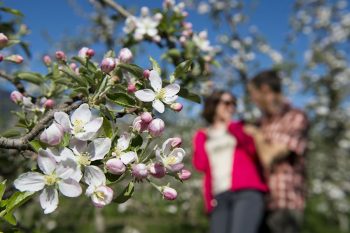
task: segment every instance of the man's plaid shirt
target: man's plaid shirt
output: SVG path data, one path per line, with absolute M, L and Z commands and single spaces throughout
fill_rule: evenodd
M 267 175 L 270 192 L 268 205 L 269 209 L 290 209 L 303 210 L 305 205 L 305 157 L 304 159 L 305 154 L 307 139 L 308 121 L 306 115 L 301 111 L 292 107 L 288 104 L 286 104 L 280 114 L 269 116 L 264 116 L 260 122 L 261 129 L 267 141 L 273 143 L 285 144 L 290 152 L 285 156 L 277 159 L 272 163 L 271 168 Z

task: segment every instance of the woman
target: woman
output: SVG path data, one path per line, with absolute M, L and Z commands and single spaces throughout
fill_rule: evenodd
M 218 90 L 205 100 L 203 115 L 208 124 L 207 128 L 198 130 L 195 134 L 193 139 L 194 149 L 193 163 L 195 168 L 199 171 L 204 173 L 204 182 L 203 186 L 205 205 L 208 214 L 210 214 L 210 225 L 211 233 L 257 233 L 263 216 L 264 208 L 264 193 L 268 190 L 260 171 L 260 164 L 257 157 L 253 139 L 242 130 L 244 125 L 242 121 L 235 122 L 231 120 L 236 108 L 236 99 L 232 94 L 226 91 Z

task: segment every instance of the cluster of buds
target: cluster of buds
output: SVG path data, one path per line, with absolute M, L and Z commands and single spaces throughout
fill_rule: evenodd
M 133 129 L 134 131 L 139 133 L 143 132 L 148 131 L 149 133 L 152 137 L 156 137 L 160 136 L 163 132 L 165 128 L 165 124 L 163 120 L 159 118 L 157 118 L 153 119 L 152 114 L 148 112 L 144 112 L 139 116 L 134 119 L 133 124 Z
M 6 57 L 3 56 L 5 55 L 0 54 L 0 62 L 2 62 L 4 60 L 18 64 L 21 64 L 23 61 L 24 60 L 22 56 L 17 54 L 13 54 Z M 9 40 L 7 36 L 3 33 L 0 33 L 0 50 L 8 46 L 9 46 Z
M 179 40 L 181 42 L 179 43 L 185 44 L 186 41 L 192 36 L 193 32 L 192 23 L 188 22 L 183 22 L 182 27 L 183 25 L 183 29 Z
M 118 58 L 107 57 L 103 59 L 100 65 L 101 69 L 104 73 L 108 73 L 112 72 L 119 63 L 127 63 L 127 64 L 132 62 L 133 56 L 132 52 L 127 48 L 122 48 L 119 53 L 118 56 Z

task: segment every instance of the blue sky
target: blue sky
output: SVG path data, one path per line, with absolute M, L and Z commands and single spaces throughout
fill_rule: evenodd
M 65 0 L 56 1 L 42 0 L 5 0 L 3 5 L 20 10 L 25 15 L 24 22 L 30 27 L 31 34 L 25 38 L 30 44 L 31 51 L 35 52 L 30 64 L 31 69 L 41 72 L 45 72 L 45 68 L 41 62 L 41 55 L 51 50 L 51 46 L 42 35 L 46 32 L 52 39 L 57 40 L 61 39 L 65 35 L 79 35 L 79 29 L 88 23 L 88 19 L 81 16 L 78 12 L 74 11 L 70 4 Z M 247 12 L 250 19 L 250 24 L 256 25 L 273 48 L 279 49 L 283 46 L 288 30 L 288 21 L 294 0 L 274 0 L 264 1 L 248 0 L 244 3 L 249 6 Z M 228 29 L 223 24 L 219 30 L 209 23 L 208 17 L 191 12 L 188 21 L 192 22 L 196 31 L 208 29 L 210 39 L 214 44 L 218 30 L 222 32 Z M 158 0 L 149 1 L 141 0 L 136 0 L 130 1 L 124 0 L 120 0 L 119 3 L 123 5 L 139 8 L 144 5 L 153 8 L 161 7 L 162 1 Z M 147 62 L 149 56 L 159 57 L 161 53 L 158 49 L 152 47 L 147 49 L 145 56 L 135 62 L 142 66 L 148 66 L 148 64 L 142 64 Z M 87 13 L 91 12 L 92 8 L 87 0 L 76 0 L 83 12 Z M 268 58 L 259 57 L 260 62 L 263 66 L 267 67 L 271 64 Z M 304 50 L 302 40 L 293 46 L 298 51 Z M 99 45 L 92 45 L 93 48 L 99 48 Z M 299 54 L 298 60 L 302 58 L 302 54 Z M 246 31 L 248 27 L 241 30 Z

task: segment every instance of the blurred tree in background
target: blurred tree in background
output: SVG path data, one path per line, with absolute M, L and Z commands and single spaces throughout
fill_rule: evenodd
M 142 10 L 140 6 L 122 6 L 110 0 L 91 0 L 92 12 L 84 12 L 83 17 L 87 17 L 91 22 L 82 29 L 81 33 L 87 32 L 83 38 L 67 36 L 62 40 L 47 39 L 52 45 L 52 54 L 57 48 L 73 54 L 83 46 L 102 45 L 108 50 L 126 46 L 132 50 L 136 56 L 150 56 L 148 47 L 156 47 L 162 51 L 162 62 L 170 74 L 174 66 L 187 59 L 195 60 L 188 79 L 180 81 L 191 87 L 192 91 L 203 96 L 208 95 L 213 87 L 225 87 L 237 94 L 240 98 L 239 107 L 240 116 L 247 120 L 253 120 L 261 114 L 249 103 L 245 85 L 251 76 L 266 66 L 261 64 L 262 57 L 269 58 L 271 66 L 283 72 L 285 90 L 291 97 L 292 103 L 294 97 L 301 99 L 310 118 L 311 126 L 309 150 L 307 156 L 309 193 L 303 233 L 350 232 L 350 181 L 350 163 L 348 158 L 350 151 L 350 125 L 348 120 L 350 116 L 350 72 L 349 68 L 350 24 L 350 13 L 347 1 L 341 0 L 296 0 L 290 14 L 290 27 L 285 29 L 284 47 L 280 48 L 273 48 L 256 26 L 249 19 L 249 10 L 251 6 L 245 1 L 219 0 L 213 1 L 187 0 L 183 5 L 169 1 L 159 2 L 159 9 Z M 174 186 L 179 192 L 178 199 L 172 203 L 161 201 L 154 194 L 154 189 L 146 185 L 138 185 L 133 199 L 119 205 L 111 205 L 101 209 L 92 208 L 87 200 L 63 200 L 60 210 L 50 215 L 43 215 L 37 201 L 28 202 L 16 214 L 20 221 L 18 226 L 14 228 L 0 221 L 7 231 L 16 229 L 25 232 L 121 232 L 125 233 L 189 232 L 207 232 L 207 220 L 202 207 L 200 174 L 193 174 L 191 180 L 183 184 L 179 182 Z M 208 24 L 219 26 L 223 24 L 228 25 L 229 30 L 217 31 L 217 41 L 210 41 L 215 45 L 206 44 L 205 32 L 187 32 L 193 29 L 180 23 L 183 22 L 169 11 L 166 20 L 172 21 L 173 28 L 160 24 L 156 26 L 161 38 L 146 36 L 140 39 L 131 25 L 132 18 L 155 14 L 167 8 L 166 4 L 172 4 L 174 11 L 194 13 L 207 16 Z M 165 136 L 177 135 L 182 137 L 185 150 L 190 154 L 192 134 L 196 128 L 203 126 L 203 122 L 199 120 L 200 106 L 184 100 L 184 107 L 175 120 L 171 114 L 164 113 L 168 129 Z M 14 180 L 24 169 L 25 157 L 14 157 L 8 153 L 17 153 L 2 150 L 0 156 L 0 179 Z M 3 88 L 0 94 L 2 111 L 0 125 L 1 129 L 10 129 L 12 118 L 8 113 L 16 108 L 9 100 L 8 88 Z M 24 39 L 28 29 L 21 24 L 21 16 L 18 12 L 10 22 L 1 21 L 1 31 Z M 79 1 L 69 0 L 72 10 L 80 12 Z M 25 50 L 29 59 L 30 54 L 27 43 L 22 42 L 15 48 Z M 305 43 L 305 50 L 295 50 L 295 43 Z M 16 68 L 2 64 L 1 69 L 11 72 Z M 120 124 L 129 124 L 131 119 L 121 118 Z M 195 42 L 200 38 L 208 50 Z M 184 161 L 189 165 L 191 159 L 189 155 Z M 255 7 L 267 2 L 259 1 Z

